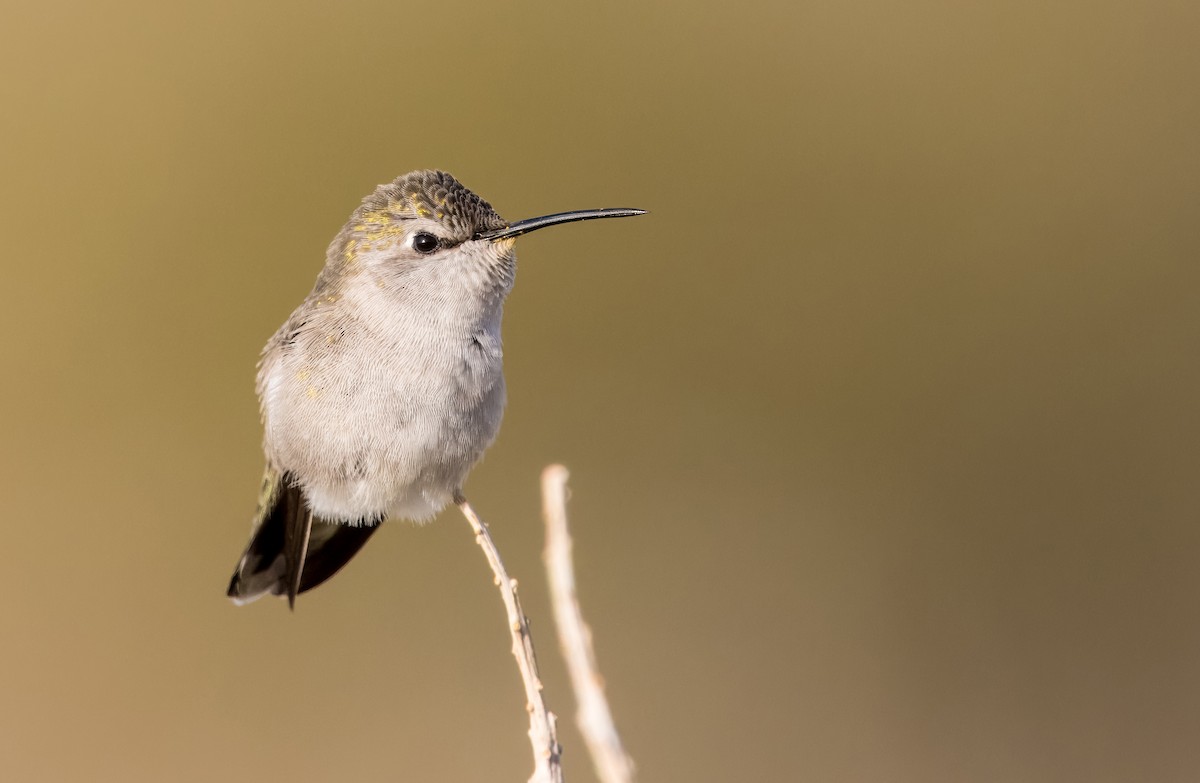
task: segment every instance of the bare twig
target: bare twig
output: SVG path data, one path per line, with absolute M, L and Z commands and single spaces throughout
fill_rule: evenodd
M 477 515 L 463 496 L 459 495 L 454 500 L 474 531 L 477 542 L 483 550 L 494 573 L 506 609 L 512 640 L 512 652 L 517 662 L 525 689 L 530 722 L 529 735 L 534 757 L 535 768 L 529 783 L 562 783 L 561 750 L 556 737 L 556 717 L 547 709 L 543 696 L 530 629 L 518 599 L 516 580 L 509 578 L 486 525 Z
M 543 505 L 547 532 L 544 559 L 547 568 L 555 617 L 561 649 L 566 660 L 578 706 L 576 720 L 586 743 L 598 776 L 603 783 L 630 783 L 634 778 L 634 764 L 621 745 L 604 692 L 603 681 L 596 664 L 590 629 L 583 619 L 576 593 L 572 559 L 572 541 L 568 530 L 565 506 L 568 470 L 560 465 L 551 465 L 544 470 L 542 476 Z

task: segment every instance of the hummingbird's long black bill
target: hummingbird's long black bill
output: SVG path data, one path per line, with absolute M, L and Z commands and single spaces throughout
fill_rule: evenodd
M 581 210 L 559 213 L 518 221 L 502 228 L 481 232 L 473 237 L 478 240 L 495 240 L 511 238 L 553 225 L 571 222 L 605 218 L 634 216 L 644 214 L 646 210 L 617 208 Z

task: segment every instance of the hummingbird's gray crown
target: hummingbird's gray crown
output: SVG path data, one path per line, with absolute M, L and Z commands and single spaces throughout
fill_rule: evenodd
M 502 228 L 507 224 L 486 201 L 465 187 L 450 174 L 439 170 L 420 170 L 403 175 L 390 183 L 378 186 L 375 191 L 364 199 L 355 216 L 360 219 L 374 216 L 377 221 L 427 218 L 435 220 L 450 231 L 457 240 L 467 240 L 479 232 Z

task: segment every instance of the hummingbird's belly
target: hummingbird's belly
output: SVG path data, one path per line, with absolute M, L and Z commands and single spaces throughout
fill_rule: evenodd
M 267 455 L 274 465 L 297 480 L 313 512 L 327 521 L 351 523 L 374 522 L 386 517 L 426 521 L 451 502 L 469 471 L 497 435 L 506 395 L 500 370 L 458 360 L 450 370 L 412 372 L 412 367 L 358 367 L 356 373 L 325 372 L 326 382 L 310 376 L 306 384 L 291 384 L 288 392 L 269 382 L 264 400 Z

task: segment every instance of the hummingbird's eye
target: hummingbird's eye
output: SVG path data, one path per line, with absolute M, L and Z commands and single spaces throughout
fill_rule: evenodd
M 435 236 L 429 233 L 422 232 L 415 235 L 412 241 L 412 247 L 419 252 L 425 254 L 431 253 L 437 249 L 439 245 L 439 239 Z

